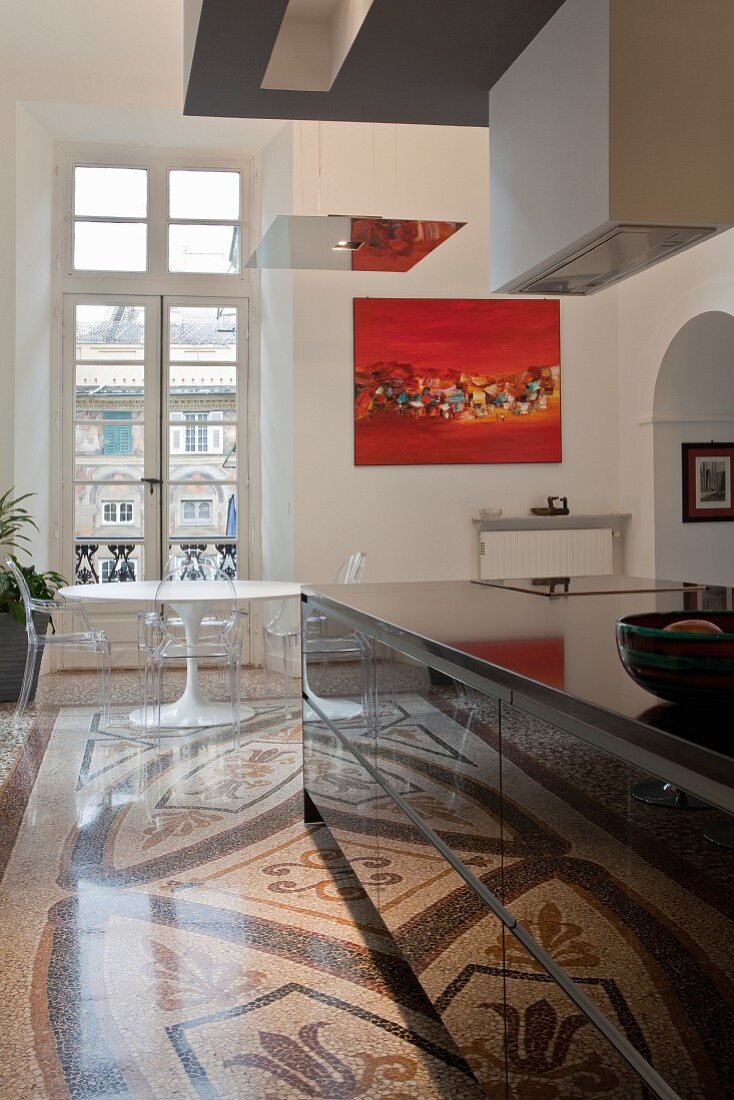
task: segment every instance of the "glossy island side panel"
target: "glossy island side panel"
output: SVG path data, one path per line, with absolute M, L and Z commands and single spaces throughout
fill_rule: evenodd
M 506 702 L 501 703 L 503 830 L 505 900 L 508 910 L 683 1100 L 723 1100 L 734 1092 L 734 852 L 713 845 L 703 836 L 707 826 L 723 819 L 719 810 L 653 806 L 634 797 L 652 777 Z
M 402 659 L 396 651 L 382 645 L 376 647 L 375 675 L 377 736 L 376 743 L 376 767 L 384 788 L 401 799 L 403 807 L 417 815 L 422 823 L 485 882 L 489 891 L 501 901 L 501 813 L 498 699 L 477 692 L 458 679 L 439 674 L 436 670 Z M 392 811 L 393 818 L 405 812 L 396 806 Z
M 505 980 L 504 1003 L 486 999 L 481 1007 L 484 1013 L 496 1014 L 504 1019 L 506 1031 L 507 1097 L 511 1100 L 647 1100 L 652 1096 L 636 1073 L 594 1025 L 528 951 L 511 930 L 504 928 L 503 965 Z M 490 1064 L 494 1059 L 494 1050 L 474 1049 L 475 1057 L 484 1056 Z M 608 989 L 609 1008 L 614 1011 L 613 989 Z
M 385 862 L 379 853 L 379 835 L 375 824 L 376 806 L 385 795 L 375 777 L 375 726 L 368 720 L 365 678 L 369 670 L 369 648 L 365 640 L 331 629 L 327 617 L 310 613 L 304 606 L 302 660 L 305 701 L 303 708 L 304 784 L 307 821 L 315 810 L 328 825 L 331 833 L 355 872 L 365 894 L 378 908 L 380 883 L 385 875 Z M 335 647 L 343 641 L 342 653 Z
M 483 1003 L 488 999 L 498 1003 L 504 1002 L 504 978 L 502 962 L 502 922 L 449 863 L 439 853 L 389 796 L 379 808 L 380 849 L 390 860 L 391 880 L 380 889 L 379 915 L 431 1001 L 461 1053 L 489 1097 L 505 1097 L 505 1029 L 501 1016 L 483 1011 Z M 481 971 L 481 981 L 474 980 Z
M 698 758 L 684 708 L 647 708 L 648 728 L 671 754 L 649 753 L 658 770 L 640 770 L 636 727 L 603 731 L 542 703 L 518 665 L 524 659 L 543 662 L 548 676 L 564 682 L 577 653 L 538 641 L 521 657 L 522 638 L 502 645 L 515 664 L 514 680 L 503 679 L 490 664 L 484 677 L 437 644 L 314 597 L 325 637 L 345 636 L 361 643 L 326 659 L 305 645 L 306 689 L 322 721 L 305 725 L 306 783 L 322 787 L 317 797 L 355 861 L 362 857 L 354 836 L 367 837 L 380 871 L 367 894 L 488 1095 L 526 1100 L 599 1096 L 705 1100 L 734 1096 L 734 994 L 732 851 L 705 840 L 732 822 L 718 807 L 664 809 L 633 798 L 640 783 L 668 779 L 667 765 L 701 763 L 705 785 L 715 776 L 716 754 L 726 738 L 711 713 L 699 715 L 693 735 L 704 750 Z M 321 776 L 312 779 L 314 758 L 321 753 Z M 341 806 L 334 805 L 334 788 L 342 783 Z M 599 650 L 589 645 L 591 664 Z

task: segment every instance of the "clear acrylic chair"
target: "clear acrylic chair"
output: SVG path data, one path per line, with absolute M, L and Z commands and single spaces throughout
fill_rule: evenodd
M 264 652 L 263 661 L 266 698 L 273 698 L 271 672 L 268 659 L 269 653 L 277 653 L 282 665 L 284 708 L 284 716 L 289 719 L 291 697 L 288 691 L 288 669 L 295 669 L 297 677 L 300 670 L 300 648 L 301 628 L 299 603 L 294 600 L 284 600 L 279 604 L 275 615 L 264 627 Z M 324 659 L 328 659 L 329 652 L 343 656 L 352 653 L 356 658 L 362 653 L 351 637 L 327 638 L 327 624 L 325 616 L 315 615 L 309 617 L 306 626 L 307 643 L 321 641 Z M 361 582 L 366 562 L 366 553 L 356 551 L 344 561 L 338 570 L 334 584 L 355 584 Z
M 100 729 L 106 729 L 109 723 L 111 655 L 110 643 L 104 631 L 96 630 L 92 625 L 81 601 L 69 599 L 44 600 L 32 598 L 25 579 L 13 558 L 7 558 L 5 564 L 17 583 L 24 606 L 28 644 L 26 663 L 21 690 L 15 714 L 15 723 L 19 723 L 26 709 L 33 683 L 36 666 L 46 647 L 62 647 L 89 651 L 95 653 L 97 660 L 100 715 Z M 33 615 L 48 615 L 52 617 L 55 627 L 63 626 L 50 634 L 38 634 Z
M 154 612 L 143 613 L 139 619 L 144 655 L 143 694 L 143 725 L 155 728 L 157 748 L 161 745 L 161 713 L 165 668 L 173 665 L 184 665 L 193 661 L 225 667 L 227 674 L 228 688 L 232 711 L 232 724 L 235 747 L 239 750 L 241 648 L 246 615 L 237 611 L 235 589 L 231 577 L 211 562 L 200 559 L 195 576 L 187 576 L 182 583 L 178 566 L 163 577 L 157 588 Z M 215 599 L 206 599 L 207 609 L 194 632 L 184 618 L 183 609 L 186 605 L 176 600 L 178 584 L 217 581 L 219 590 Z

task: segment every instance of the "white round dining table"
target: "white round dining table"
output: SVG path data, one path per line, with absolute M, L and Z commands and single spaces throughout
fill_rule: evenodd
M 160 726 L 168 728 L 196 728 L 229 724 L 232 719 L 231 705 L 213 702 L 205 696 L 199 681 L 197 658 L 187 658 L 186 663 L 186 681 L 183 693 L 177 700 L 161 707 Z M 181 619 L 188 648 L 195 650 L 201 623 L 212 603 L 231 599 L 232 588 L 224 581 L 165 581 L 165 601 Z M 58 591 L 62 597 L 87 601 L 91 603 L 131 603 L 139 606 L 154 605 L 160 582 L 155 580 L 115 583 L 102 583 L 66 586 Z M 300 584 L 286 582 L 236 579 L 233 583 L 236 602 L 242 603 L 258 600 L 278 600 L 300 596 Z M 144 723 L 144 713 L 138 708 L 130 713 L 130 723 L 141 727 Z M 240 720 L 245 721 L 253 717 L 256 712 L 250 707 L 241 704 Z M 147 725 L 154 725 L 153 714 L 147 719 Z

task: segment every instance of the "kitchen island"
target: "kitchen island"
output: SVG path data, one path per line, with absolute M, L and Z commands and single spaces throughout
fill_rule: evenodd
M 620 616 L 646 610 L 704 612 L 723 598 L 720 589 L 618 592 L 550 598 L 537 592 L 449 582 L 309 588 L 302 593 L 304 618 L 319 625 L 306 631 L 304 649 L 304 746 L 306 819 L 326 822 L 389 932 L 410 964 L 478 1080 L 492 1097 L 723 1097 L 734 1095 L 734 936 L 734 852 L 711 842 L 734 811 L 734 758 L 730 711 L 664 705 L 628 679 L 615 652 L 614 625 Z M 636 797 L 668 783 L 683 793 L 670 809 Z M 338 634 L 351 635 L 351 652 L 343 662 L 334 651 Z M 314 633 L 331 640 L 327 659 Z M 606 578 L 610 588 L 623 586 L 624 578 Z

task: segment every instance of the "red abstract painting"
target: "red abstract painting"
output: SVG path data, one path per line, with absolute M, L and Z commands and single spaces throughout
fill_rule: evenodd
M 558 300 L 522 299 L 390 299 L 359 298 L 354 300 L 355 465 L 380 465 L 511 463 L 552 463 L 561 461 L 560 364 L 560 313 Z

